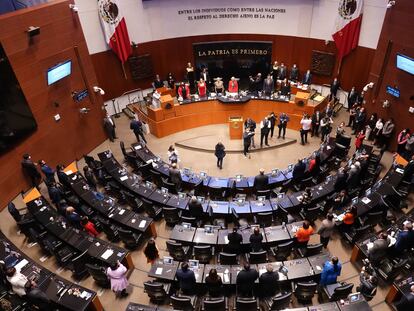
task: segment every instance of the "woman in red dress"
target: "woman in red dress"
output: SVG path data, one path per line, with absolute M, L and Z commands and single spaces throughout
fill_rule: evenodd
M 356 138 L 355 142 L 356 150 L 359 150 L 361 147 L 365 138 L 365 134 L 363 130 L 359 132 Z
M 205 81 L 202 79 L 201 78 L 198 84 L 198 91 L 199 97 L 204 97 L 206 96 L 207 88 Z

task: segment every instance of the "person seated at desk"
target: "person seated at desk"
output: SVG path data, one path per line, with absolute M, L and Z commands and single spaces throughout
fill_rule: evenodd
M 237 291 L 238 295 L 242 297 L 252 297 L 253 295 L 253 290 L 255 282 L 259 276 L 259 274 L 256 270 L 251 268 L 249 263 L 245 263 L 244 266 L 243 270 L 240 271 L 237 275 L 236 281 Z
M 378 283 L 378 280 L 376 276 L 372 275 L 369 274 L 364 271 L 361 271 L 360 276 L 360 285 L 356 288 L 357 292 L 359 292 L 365 297 L 371 297 L 375 294 Z
M 228 240 L 228 244 L 226 248 L 227 249 L 226 251 L 233 254 L 240 254 L 242 246 L 241 246 L 243 239 L 242 235 L 241 234 L 237 232 L 237 228 L 235 227 L 234 227 L 232 232 L 228 234 L 227 238 Z
M 272 297 L 276 294 L 279 289 L 279 283 L 278 285 L 279 276 L 278 272 L 274 272 L 273 270 L 273 266 L 271 264 L 267 264 L 266 267 L 266 272 L 265 272 L 259 277 L 259 281 L 260 293 L 262 297 Z
M 304 210 L 307 210 L 312 202 L 312 198 L 313 198 L 312 192 L 310 187 L 306 187 L 303 193 L 302 192 L 302 196 L 301 200 L 300 200 Z
M 191 99 L 190 90 L 189 85 L 184 83 L 185 82 L 181 82 L 180 86 L 178 88 L 178 97 L 184 99 L 182 100 L 187 100 Z
M 341 230 L 344 232 L 349 232 L 351 229 L 355 221 L 355 218 L 357 214 L 356 212 L 356 208 L 354 206 L 350 206 L 352 207 L 347 208 L 343 218 L 340 230 Z
M 251 246 L 252 252 L 258 252 L 263 250 L 262 246 L 263 236 L 260 232 L 260 229 L 257 227 L 255 227 L 252 234 L 251 234 L 249 239 Z
M 20 271 L 13 267 L 10 267 L 6 269 L 6 278 L 12 287 L 12 291 L 19 296 L 22 297 L 26 295 L 26 291 L 25 289 L 26 283 L 30 282 L 25 275 L 23 275 Z
M 312 76 L 309 69 L 308 71 L 307 69 L 307 71 L 303 77 L 302 83 L 306 85 L 310 85 L 311 84 Z
M 404 294 L 400 301 L 399 301 L 396 303 L 395 304 L 397 310 L 400 311 L 412 311 L 414 308 L 414 285 L 411 285 L 410 290 L 410 292 L 406 294 Z
M 238 82 L 235 77 L 231 77 L 231 78 L 228 84 L 228 92 L 231 93 L 238 93 Z
M 81 229 L 81 220 L 80 215 L 76 212 L 74 207 L 70 206 L 66 207 L 66 218 L 69 223 L 74 227 L 78 229 Z
M 403 231 L 400 231 L 396 239 L 396 242 L 394 246 L 394 250 L 398 253 L 396 254 L 401 254 L 410 249 L 414 246 L 414 235 L 413 226 L 411 222 L 405 222 L 404 225 Z
M 193 295 L 195 292 L 194 287 L 195 289 L 196 281 L 195 275 L 193 271 L 189 269 L 189 265 L 188 262 L 183 262 L 180 269 L 177 270 L 176 277 L 179 283 L 179 287 L 183 295 Z
M 96 237 L 100 234 L 99 233 L 96 229 L 94 224 L 91 222 L 89 220 L 87 216 L 83 216 L 81 219 L 81 224 L 82 226 L 88 234 L 94 237 Z
M 332 284 L 334 284 L 337 282 L 337 278 L 341 273 L 342 266 L 340 262 L 339 261 L 338 257 L 334 256 L 333 256 L 331 260 L 326 262 L 325 263 L 322 269 L 321 275 L 320 282 L 319 281 L 320 286 L 324 286 Z
M 294 166 L 292 174 L 292 182 L 294 183 L 302 180 L 305 174 L 306 168 L 306 164 L 301 160 L 303 159 L 299 159 L 296 165 Z
M 172 163 L 170 168 L 169 169 L 169 178 L 170 182 L 174 184 L 177 191 L 180 191 L 181 189 L 182 182 L 182 178 L 180 170 L 177 167 L 177 163 Z
M 346 190 L 344 189 L 343 189 L 336 195 L 333 201 L 333 209 L 335 210 L 339 210 L 343 208 L 348 204 L 350 200 Z
M 308 171 L 311 176 L 318 176 L 318 175 L 320 172 L 320 165 L 321 159 L 320 161 L 320 156 L 319 154 L 315 154 L 317 155 L 313 156 L 309 163 Z
M 271 75 L 269 73 L 267 77 L 263 82 L 263 89 L 265 96 L 271 96 L 274 91 L 274 81 Z
M 367 245 L 368 247 L 368 257 L 369 259 L 374 265 L 380 263 L 380 261 L 386 257 L 387 253 L 388 247 L 391 241 L 390 240 L 387 233 L 383 232 L 379 236 L 372 244 L 373 245 Z
M 200 79 L 197 85 L 198 94 L 200 98 L 205 97 L 206 97 L 207 93 L 207 86 L 206 82 L 202 79 Z
M 218 77 L 213 80 L 215 80 L 214 85 L 214 90 L 216 94 L 220 94 L 224 93 L 224 84 L 222 80 L 222 78 Z
M 206 285 L 208 293 L 210 297 L 215 298 L 223 296 L 222 289 L 222 280 L 220 276 L 218 274 L 216 269 L 212 268 L 209 272 L 208 275 L 205 280 Z
M 310 225 L 308 221 L 304 221 L 302 227 L 298 229 L 295 235 L 297 243 L 297 247 L 300 248 L 302 247 L 303 248 L 307 246 L 311 236 L 314 232 L 313 228 Z
M 199 202 L 196 196 L 192 196 L 188 205 L 188 208 L 190 216 L 196 218 L 197 222 L 198 221 L 202 220 L 204 213 L 202 204 Z
M 290 73 L 290 77 L 289 79 L 294 82 L 297 82 L 299 79 L 299 70 L 296 64 L 293 64 L 293 68 L 292 66 Z
M 289 83 L 287 79 L 284 79 L 284 80 L 281 85 L 280 94 L 280 95 L 285 96 L 290 96 L 291 90 L 290 81 Z
M 153 85 L 154 89 L 158 89 L 159 88 L 164 87 L 164 83 L 163 82 L 160 78 L 159 74 L 157 74 L 155 79 L 153 83 Z
M 269 176 L 264 174 L 265 172 L 263 168 L 262 167 L 259 171 L 259 175 L 255 176 L 254 181 L 254 183 L 253 187 L 257 190 L 267 190 L 269 187 Z

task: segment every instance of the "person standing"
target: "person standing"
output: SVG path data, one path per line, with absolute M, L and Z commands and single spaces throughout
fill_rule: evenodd
M 364 107 L 361 107 L 357 113 L 355 117 L 355 130 L 354 134 L 359 132 L 364 129 L 366 120 L 366 116 L 365 109 Z
M 353 107 L 355 103 L 357 103 L 358 98 L 358 94 L 355 89 L 355 87 L 352 87 L 350 92 L 349 92 L 347 97 L 348 105 L 348 110 L 347 108 L 348 112 L 350 108 Z
M 305 174 L 306 168 L 306 164 L 301 160 L 303 159 L 298 159 L 298 161 L 293 168 L 292 175 L 292 182 L 297 182 L 301 181 Z
M 128 281 L 126 277 L 127 269 L 125 266 L 118 261 L 114 262 L 111 266 L 107 268 L 106 273 L 110 281 L 111 285 L 111 290 L 115 292 L 116 295 L 121 295 L 119 296 L 124 297 L 128 295 L 127 291 L 126 290 L 128 286 Z
M 322 143 L 329 134 L 331 130 L 331 125 L 333 122 L 333 120 L 329 117 L 326 114 L 322 119 L 320 124 L 321 132 L 321 141 Z
M 166 82 L 167 80 L 168 86 L 169 88 L 175 90 L 175 79 L 172 73 L 170 71 L 167 76 Z
M 269 119 L 270 123 L 270 137 L 273 138 L 275 125 L 276 123 L 277 117 L 274 112 L 271 112 L 268 119 Z
M 39 163 L 42 172 L 45 176 L 46 180 L 46 183 L 50 183 L 55 181 L 54 177 L 55 173 L 55 171 L 49 166 L 48 166 L 44 160 L 39 160 L 38 165 Z
M 221 297 L 222 295 L 222 280 L 220 276 L 218 274 L 216 269 L 212 268 L 209 272 L 207 278 L 206 276 L 205 281 L 208 293 L 210 297 L 214 298 Z
M 408 161 L 409 161 L 414 154 L 414 133 L 410 135 L 410 136 L 407 140 L 405 147 L 405 149 L 403 157 Z
M 310 85 L 311 84 L 312 76 L 309 69 L 308 71 L 307 69 L 307 71 L 303 77 L 302 83 L 306 85 Z
M 189 203 L 188 204 L 188 209 L 190 216 L 196 218 L 197 221 L 200 222 L 202 221 L 204 213 L 202 204 L 200 202 L 197 198 L 196 196 L 192 196 Z
M 389 118 L 389 120 L 385 123 L 383 128 L 382 131 L 381 140 L 381 145 L 383 150 L 387 150 L 389 146 L 393 132 L 394 132 L 395 126 L 393 118 Z
M 239 233 L 237 228 L 235 227 L 234 227 L 231 233 L 229 233 L 227 237 L 228 241 L 228 243 L 226 249 L 227 252 L 238 255 L 239 253 L 240 255 L 241 251 L 242 246 L 241 246 L 243 239 L 242 235 Z
M 170 145 L 167 152 L 168 159 L 170 164 L 177 163 L 179 162 L 178 153 L 178 152 L 173 145 Z
M 159 74 L 156 74 L 156 77 L 153 83 L 153 85 L 154 89 L 161 88 L 165 85 L 164 84 L 162 80 L 160 78 Z
M 301 228 L 299 228 L 295 234 L 297 245 L 298 248 L 304 248 L 307 246 L 310 239 L 311 234 L 312 235 L 314 231 L 312 227 L 313 226 L 310 226 L 309 222 L 305 220 Z
M 267 264 L 266 267 L 266 272 L 263 273 L 259 278 L 259 285 L 262 297 L 273 297 L 277 292 L 279 288 L 279 282 L 278 284 L 279 277 L 278 273 L 273 271 L 273 267 L 272 264 Z
M 272 70 L 271 72 L 274 83 L 275 82 L 277 81 L 279 74 L 279 66 L 277 61 L 274 61 L 274 62 L 272 66 Z
M 402 130 L 399 134 L 397 138 L 397 153 L 401 155 L 404 153 L 406 144 L 408 139 L 410 136 L 410 131 L 407 127 L 407 129 Z
M 263 85 L 263 89 L 265 96 L 271 96 L 274 91 L 274 82 L 271 75 L 269 74 L 265 80 L 264 79 Z
M 213 80 L 215 80 L 214 85 L 214 90 L 216 94 L 223 94 L 224 92 L 224 84 L 221 78 L 219 77 L 218 77 Z
M 364 130 L 361 130 L 356 137 L 355 143 L 356 149 L 357 150 L 358 150 L 362 147 L 363 143 L 364 140 L 366 136 L 365 135 Z
M 371 141 L 372 139 L 373 130 L 374 131 L 377 120 L 377 114 L 375 113 L 373 113 L 370 117 L 368 121 L 367 122 L 366 129 L 365 131 L 367 140 Z
M 347 127 L 351 127 L 353 130 L 355 127 L 355 119 L 358 109 L 359 109 L 357 105 L 353 105 L 350 109 L 349 112 L 349 116 L 348 123 Z
M 207 85 L 205 81 L 206 80 L 200 79 L 197 85 L 198 94 L 200 98 L 206 97 L 207 93 Z
M 252 297 L 253 295 L 253 290 L 255 282 L 259 276 L 259 274 L 256 270 L 251 268 L 249 263 L 245 263 L 243 269 L 237 275 L 236 282 L 237 290 L 237 294 L 241 296 L 242 297 Z
M 194 69 L 190 62 L 187 63 L 186 72 L 186 78 L 189 84 L 190 93 L 193 94 L 195 93 L 195 76 Z
M 200 73 L 199 79 L 200 81 L 203 80 L 207 87 L 207 90 L 209 86 L 211 81 L 210 82 L 210 77 L 208 71 L 209 70 L 205 67 L 203 67 Z
M 312 125 L 311 137 L 316 136 L 318 137 L 319 135 L 319 130 L 320 122 L 322 117 L 320 111 L 317 111 L 313 113 L 311 121 Z
M 100 234 L 99 233 L 96 229 L 94 224 L 91 222 L 87 216 L 82 216 L 81 220 L 81 224 L 85 231 L 90 235 L 94 237 L 96 237 Z
M 320 282 L 319 281 L 320 286 L 324 286 L 332 284 L 334 284 L 337 282 L 337 278 L 341 273 L 342 266 L 339 260 L 335 255 L 331 260 L 326 262 L 324 265 L 322 270 Z
M 372 247 L 368 249 L 368 257 L 371 262 L 375 265 L 379 263 L 380 263 L 381 260 L 387 256 L 387 253 L 388 247 L 390 243 L 390 238 L 389 238 L 387 233 L 386 232 L 382 232 L 376 240 L 372 243 Z
M 259 252 L 263 250 L 262 246 L 263 236 L 260 232 L 260 229 L 257 227 L 255 227 L 252 234 L 250 236 L 249 241 L 251 246 L 252 252 Z
M 282 80 L 286 79 L 287 75 L 287 70 L 285 65 L 283 64 L 285 63 L 281 63 L 280 68 L 279 66 L 278 76 L 278 80 Z
M 308 135 L 309 130 L 310 132 L 312 121 L 307 114 L 304 114 L 302 120 L 300 121 L 301 127 L 300 133 L 301 137 L 301 144 L 303 145 L 306 143 L 308 143 L 307 139 Z
M 261 134 L 260 147 L 263 148 L 263 140 L 265 141 L 265 145 L 268 146 L 269 146 L 268 142 L 268 138 L 270 130 L 271 124 L 267 117 L 266 117 L 261 121 L 260 126 Z
M 218 166 L 221 170 L 222 169 L 223 161 L 224 157 L 226 156 L 225 147 L 221 142 L 218 142 L 215 147 L 215 155 L 217 158 L 217 168 Z
M 170 169 L 169 167 L 169 178 L 170 182 L 174 184 L 177 191 L 181 191 L 182 179 L 180 170 L 177 167 L 177 163 L 173 162 L 171 165 Z
M 373 133 L 373 139 L 374 137 L 373 145 L 380 144 L 382 132 L 384 125 L 382 118 L 378 118 L 378 119 L 375 126 Z
M 154 264 L 155 262 L 159 257 L 159 252 L 155 242 L 154 238 L 150 238 L 144 250 L 144 253 L 147 259 L 147 263 L 149 263 Z
M 414 285 L 411 285 L 410 290 L 409 292 L 403 295 L 403 296 L 395 305 L 398 311 L 410 311 L 414 309 Z
M 183 100 L 190 100 L 191 98 L 189 85 L 184 83 L 185 82 L 181 82 L 180 86 L 178 88 L 178 98 L 181 98 Z
M 290 81 L 297 82 L 299 79 L 299 70 L 296 64 L 293 64 L 293 67 L 291 68 L 290 75 Z
M 330 90 L 329 103 L 332 99 L 332 98 L 336 99 L 337 93 L 340 87 L 340 83 L 337 78 L 334 78 L 333 82 L 331 83 Z
M 37 188 L 39 183 L 41 179 L 41 176 L 37 169 L 36 165 L 32 160 L 31 156 L 27 153 L 23 155 L 23 159 L 21 162 L 21 164 L 23 171 L 30 179 L 32 186 Z
M 283 139 L 285 139 L 286 130 L 287 126 L 288 121 L 289 123 L 289 118 L 287 114 L 286 113 L 282 113 L 279 118 L 279 123 L 278 127 L 279 129 L 278 138 L 280 138 L 282 136 Z
M 231 93 L 238 93 L 238 82 L 235 77 L 231 77 L 231 78 L 228 84 L 228 92 Z
M 107 113 L 104 119 L 104 128 L 107 135 L 111 142 L 114 142 L 115 139 L 117 139 L 115 130 L 116 126 L 114 121 L 111 116 Z
M 322 246 L 326 249 L 335 226 L 335 224 L 333 220 L 333 216 L 330 212 L 326 217 L 321 223 L 321 225 L 317 233 L 320 235 L 320 243 L 324 245 Z
M 254 136 L 254 132 L 250 132 L 249 128 L 246 128 L 244 133 L 243 134 L 243 144 L 244 148 L 243 153 L 246 158 L 249 152 L 249 148 L 251 144 L 252 137 Z M 250 159 L 250 154 L 249 157 Z
M 254 181 L 253 188 L 260 191 L 269 189 L 269 176 L 264 174 L 265 171 L 262 167 L 259 171 L 259 175 L 255 176 Z
M 139 120 L 136 119 L 132 119 L 130 123 L 130 128 L 134 133 L 138 142 L 140 142 L 140 137 L 143 142 L 147 143 L 146 139 L 144 135 L 143 127 L 143 123 Z
M 248 128 L 251 131 L 249 132 L 255 133 L 256 125 L 256 123 L 253 119 L 249 118 L 248 117 L 244 123 L 244 129 Z M 251 144 L 252 148 L 256 148 L 255 144 L 254 135 L 251 138 Z
M 179 287 L 183 295 L 192 295 L 195 293 L 194 289 L 196 284 L 196 280 L 194 272 L 190 268 L 189 270 L 189 266 L 188 262 L 183 262 L 180 269 L 178 269 L 176 273 L 176 277 L 179 283 Z

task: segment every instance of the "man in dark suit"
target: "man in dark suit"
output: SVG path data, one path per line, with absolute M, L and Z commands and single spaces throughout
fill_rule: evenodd
M 142 122 L 140 120 L 132 119 L 130 123 L 130 129 L 133 130 L 134 133 L 138 142 L 140 142 L 140 138 L 146 143 L 147 143 L 146 139 L 144 135 L 143 126 Z
M 304 76 L 302 82 L 303 84 L 310 85 L 311 83 L 312 76 L 309 69 L 308 71 L 307 69 L 307 71 Z
M 179 191 L 181 190 L 182 180 L 181 173 L 179 169 L 177 167 L 177 163 L 172 163 L 170 168 L 169 171 L 169 178 L 170 182 L 174 184 L 178 192 Z
M 404 169 L 403 180 L 406 181 L 410 182 L 413 178 L 414 170 L 414 155 L 413 155 L 408 163 Z
M 349 110 L 358 100 L 359 95 L 358 94 L 355 89 L 355 87 L 352 87 L 351 91 L 348 94 L 347 101 L 348 99 L 348 106 L 347 111 L 349 111 Z
M 111 142 L 115 142 L 113 141 L 117 138 L 116 135 L 115 129 L 116 127 L 115 123 L 112 118 L 112 117 L 107 114 L 106 115 L 104 119 L 104 129 L 107 135 Z
M 280 80 L 284 80 L 287 76 L 287 70 L 285 65 L 283 64 L 285 63 L 281 63 L 280 68 L 279 66 L 278 79 Z
M 238 295 L 242 297 L 252 297 L 253 295 L 253 289 L 255 282 L 259 275 L 257 271 L 255 269 L 251 269 L 249 264 L 245 262 L 244 267 L 244 269 L 239 272 L 236 279 L 237 291 Z
M 56 172 L 58 179 L 59 183 L 61 184 L 68 189 L 70 189 L 71 188 L 71 184 L 68 175 L 64 172 L 64 168 L 66 168 L 62 165 L 60 164 L 56 166 Z
M 280 138 L 282 136 L 283 139 L 285 139 L 286 130 L 287 126 L 288 121 L 289 123 L 289 118 L 287 114 L 286 113 L 282 113 L 279 118 L 279 122 L 278 126 L 279 130 L 278 138 Z
M 155 79 L 153 83 L 153 86 L 155 89 L 163 87 L 164 85 L 163 81 L 161 80 L 159 75 L 157 74 Z
M 211 82 L 210 77 L 208 71 L 209 70 L 205 67 L 203 67 L 199 75 L 199 80 L 202 79 L 204 80 L 207 86 L 207 88 L 208 88 Z
M 372 247 L 368 249 L 368 257 L 370 260 L 374 265 L 379 263 L 382 259 L 386 257 L 386 253 L 389 245 L 390 244 L 390 240 L 387 234 L 387 233 L 384 232 L 380 234 L 379 238 L 374 241 Z
M 28 154 L 24 154 L 23 156 L 23 160 L 21 161 L 21 165 L 24 172 L 30 179 L 33 187 L 37 187 L 41 179 L 41 176 L 36 167 L 36 165 L 32 160 L 30 155 Z
M 252 251 L 253 252 L 259 252 L 263 250 L 262 243 L 263 239 L 263 235 L 260 233 L 260 229 L 257 227 L 255 227 L 254 230 L 249 239 Z
M 259 277 L 259 281 L 261 296 L 264 297 L 272 297 L 275 295 L 279 288 L 279 284 L 278 283 L 279 277 L 278 273 L 273 271 L 273 267 L 271 264 L 267 264 L 266 267 L 266 272 L 265 272 Z
M 193 271 L 189 269 L 189 266 L 187 262 L 183 262 L 181 266 L 181 269 L 178 269 L 176 273 L 176 277 L 179 283 L 179 287 L 181 291 L 184 295 L 191 295 L 195 293 L 194 289 L 196 284 L 196 280 L 195 275 Z
M 337 93 L 338 89 L 340 88 L 340 84 L 337 78 L 334 78 L 334 79 L 330 87 L 330 92 L 329 101 L 333 100 L 331 99 L 334 98 L 335 100 Z
M 262 167 L 259 171 L 259 175 L 255 176 L 254 183 L 254 185 L 253 185 L 256 190 L 267 190 L 268 188 L 269 182 L 269 178 L 268 176 L 264 174 L 264 170 Z
M 315 134 L 318 138 L 319 134 L 319 130 L 320 122 L 323 117 L 321 113 L 318 111 L 317 111 L 313 113 L 311 121 L 312 121 L 312 128 L 311 137 L 315 136 Z
M 229 242 L 228 241 L 227 249 L 226 251 L 230 253 L 236 254 L 240 254 L 241 252 L 241 246 L 243 239 L 241 234 L 237 232 L 237 228 L 235 227 L 234 227 L 232 232 L 228 234 L 227 238 Z
M 365 108 L 363 107 L 361 107 L 357 113 L 355 117 L 355 130 L 356 131 L 353 133 L 357 135 L 360 131 L 364 129 L 366 120 L 366 115 Z
M 340 168 L 338 172 L 338 175 L 334 185 L 334 188 L 335 192 L 338 192 L 342 190 L 346 189 L 347 185 L 346 183 L 348 178 L 348 173 L 344 168 Z
M 204 214 L 203 207 L 201 203 L 198 200 L 196 196 L 192 196 L 188 205 L 189 211 L 191 217 L 195 217 L 197 220 L 201 220 Z
M 261 122 L 260 124 L 261 136 L 260 146 L 262 149 L 263 145 L 263 140 L 265 141 L 265 145 L 268 146 L 269 146 L 268 142 L 268 138 L 270 130 L 271 124 L 267 117 L 265 117 Z
M 301 181 L 305 173 L 306 169 L 306 165 L 300 158 L 295 166 L 294 166 L 292 174 L 292 181 L 294 182 Z
M 270 126 L 270 137 L 272 138 L 274 134 L 274 130 L 277 118 L 276 114 L 273 112 L 271 112 L 269 116 L 269 120 L 271 125 Z
M 394 250 L 399 254 L 401 254 L 407 250 L 414 246 L 413 243 L 413 234 L 414 236 L 413 226 L 411 222 L 406 222 L 404 225 L 404 230 L 400 232 L 399 233 L 396 239 L 396 242 L 394 246 Z
M 400 301 L 395 304 L 398 311 L 412 311 L 414 308 L 414 285 L 411 285 L 410 290 L 410 292 L 406 294 L 404 294 Z
M 293 64 L 293 67 L 291 69 L 290 76 L 290 80 L 296 82 L 299 80 L 299 70 L 296 64 Z

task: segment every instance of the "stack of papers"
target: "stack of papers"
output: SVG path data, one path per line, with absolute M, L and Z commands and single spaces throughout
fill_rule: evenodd
M 365 197 L 362 199 L 360 200 L 365 204 L 369 204 L 371 201 L 369 198 Z
M 124 181 L 128 179 L 128 175 L 125 175 L 119 178 L 121 179 L 119 180 Z
M 109 249 L 107 249 L 101 256 L 102 258 L 106 260 L 113 254 L 113 250 Z
M 162 267 L 158 267 L 155 272 L 156 275 L 161 275 L 163 271 L 163 268 Z
M 146 220 L 141 220 L 140 225 L 139 223 L 139 228 L 144 228 L 146 224 Z

